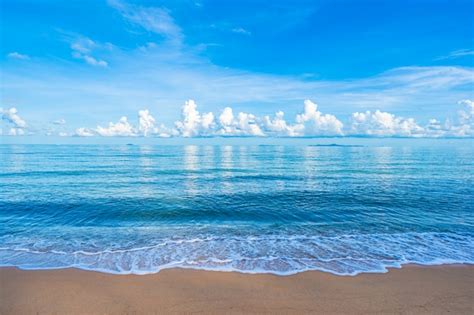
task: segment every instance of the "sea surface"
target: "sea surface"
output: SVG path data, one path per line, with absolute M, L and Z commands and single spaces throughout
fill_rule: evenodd
M 77 268 L 119 274 L 147 274 L 173 267 L 286 275 L 309 270 L 318 270 L 341 275 L 355 275 L 362 272 L 385 272 L 388 268 L 410 263 L 429 265 L 451 263 L 474 263 L 474 146 L 453 144 L 419 145 L 415 142 L 408 145 L 386 146 L 378 145 L 360 146 L 276 145 L 229 146 L 175 145 L 0 145 L 0 266 L 15 266 L 25 269 Z

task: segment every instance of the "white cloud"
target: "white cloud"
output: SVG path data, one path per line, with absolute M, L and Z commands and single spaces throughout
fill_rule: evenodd
M 139 110 L 138 115 L 138 119 L 139 121 L 138 126 L 138 130 L 137 135 L 145 136 L 145 137 L 149 136 L 168 137 L 175 135 L 174 131 L 167 128 L 162 124 L 156 127 L 156 121 L 154 117 L 150 113 L 148 109 Z
M 120 118 L 120 119 L 117 123 L 109 122 L 109 125 L 106 127 L 98 126 L 95 130 L 96 133 L 101 136 L 137 136 L 136 132 L 133 127 L 128 121 L 127 117 L 124 116 Z
M 31 58 L 28 55 L 19 53 L 17 52 L 10 52 L 12 53 L 8 53 L 7 56 L 9 58 L 21 60 L 28 60 Z
M 448 134 L 449 127 L 446 123 L 441 123 L 439 120 L 435 119 L 430 119 L 428 123 L 424 128 L 424 132 L 426 136 L 433 137 L 442 137 Z
M 216 135 L 227 136 L 265 136 L 258 123 L 256 116 L 252 114 L 241 112 L 235 118 L 232 108 L 226 107 L 222 112 L 219 117 L 219 129 L 215 133 Z
M 139 131 L 145 136 L 146 136 L 155 132 L 155 120 L 153 116 L 149 113 L 149 110 L 145 109 L 147 110 L 141 110 L 138 112 L 139 118 Z
M 468 68 L 449 66 L 442 66 L 422 67 L 410 66 L 395 68 L 370 78 L 349 82 L 348 86 L 357 88 L 372 89 L 376 88 L 383 89 L 386 94 L 392 95 L 392 91 L 408 93 L 418 93 L 428 91 L 432 94 L 436 90 L 441 89 L 445 90 L 457 86 L 462 86 L 468 84 L 473 84 L 474 80 L 474 69 Z
M 75 40 L 71 45 L 71 49 L 75 51 L 83 54 L 87 54 L 91 53 L 94 49 L 98 47 L 98 46 L 94 41 L 89 38 L 85 37 L 80 37 Z
M 460 110 L 458 113 L 461 124 L 470 124 L 470 125 L 474 124 L 474 100 L 465 99 L 458 102 L 460 103 L 458 104 L 466 106 L 464 110 Z
M 288 136 L 293 137 L 298 135 L 294 127 L 295 126 L 290 125 L 285 121 L 284 116 L 284 111 L 277 111 L 273 119 L 269 116 L 264 116 L 262 125 L 264 130 L 268 133 L 275 136 Z
M 458 124 L 450 126 L 449 133 L 454 136 L 463 137 L 470 136 L 474 136 L 474 100 L 465 99 L 460 101 L 459 104 L 464 106 L 464 109 L 458 111 Z
M 27 125 L 26 121 L 19 116 L 16 108 L 12 107 L 13 108 L 6 109 L 0 108 L 0 112 L 2 115 L 2 120 L 7 122 L 9 130 L 5 132 L 7 135 L 14 136 L 18 136 L 25 135 L 27 130 Z M 3 131 L 2 129 L 2 133 L 3 135 Z
M 231 126 L 233 122 L 234 118 L 233 112 L 232 108 L 228 107 L 224 108 L 224 109 L 219 117 L 219 121 L 222 127 L 223 126 Z
M 84 37 L 80 37 L 75 40 L 71 45 L 72 52 L 72 56 L 77 59 L 81 59 L 85 61 L 89 65 L 101 67 L 107 67 L 108 63 L 105 61 L 92 56 L 92 53 L 94 50 L 102 48 L 102 45 L 99 44 L 88 38 Z
M 404 137 L 419 136 L 424 136 L 424 128 L 420 127 L 413 118 L 404 118 L 396 116 L 393 114 L 377 110 L 374 112 L 369 111 L 363 112 L 357 112 L 352 114 L 349 133 L 352 135 L 375 136 L 400 136 Z
M 105 67 L 109 66 L 107 62 L 103 60 L 97 59 L 91 56 L 82 54 L 80 53 L 73 53 L 73 57 L 75 58 L 84 60 L 86 63 L 93 66 Z
M 474 54 L 474 50 L 470 49 L 462 49 L 454 51 L 453 51 L 448 54 L 447 55 L 436 58 L 435 60 L 439 60 L 452 59 L 458 58 L 466 56 L 473 56 Z
M 225 135 L 232 135 L 236 133 L 235 127 L 234 124 L 234 117 L 232 108 L 228 107 L 226 107 L 222 112 L 219 117 L 220 131 L 219 129 L 218 134 Z
M 14 125 L 15 128 L 19 128 L 22 129 L 26 128 L 27 125 L 25 120 L 20 117 L 16 108 L 12 107 L 13 108 L 5 109 L 6 110 L 0 109 L 2 114 L 2 119 L 7 121 Z
M 238 130 L 239 130 L 241 134 L 245 135 L 254 136 L 263 136 L 265 135 L 258 124 L 257 119 L 255 115 L 242 112 L 240 112 L 237 117 L 237 122 Z
M 53 121 L 53 124 L 58 125 L 64 125 L 66 124 L 66 120 L 62 118 L 60 119 L 58 119 Z
M 85 60 L 87 64 L 94 66 L 107 67 L 108 65 L 108 63 L 106 61 L 97 59 L 91 56 L 85 55 L 84 56 L 83 54 L 82 59 Z
M 214 116 L 212 112 L 201 115 L 197 110 L 197 106 L 194 100 L 187 100 L 182 108 L 182 120 L 175 122 L 175 126 L 178 131 L 183 137 L 204 136 L 209 135 L 214 124 Z
M 81 127 L 75 130 L 75 135 L 81 137 L 91 137 L 95 135 L 94 131 L 90 129 Z
M 322 114 L 318 109 L 317 104 L 309 100 L 304 100 L 304 110 L 294 118 L 294 123 L 286 122 L 283 111 L 276 112 L 274 117 L 266 116 L 262 118 L 250 113 L 240 112 L 235 116 L 232 107 L 225 107 L 216 120 L 213 113 L 200 114 L 194 101 L 187 100 L 182 108 L 182 120 L 175 122 L 175 129 L 168 129 L 162 123 L 158 128 L 155 119 L 148 110 L 139 110 L 138 115 L 138 126 L 134 127 L 125 116 L 116 123 L 109 123 L 108 127 L 99 126 L 95 129 L 80 128 L 74 133 L 79 136 L 150 136 L 167 137 L 176 136 L 189 137 L 212 136 L 276 136 L 302 137 L 315 136 L 355 136 L 378 137 L 443 137 L 447 136 L 462 137 L 474 136 L 474 101 L 466 99 L 458 102 L 466 108 L 458 111 L 457 120 L 454 124 L 448 118 L 444 123 L 432 118 L 425 126 L 421 126 L 412 118 L 404 118 L 391 113 L 378 110 L 352 113 L 346 128 L 336 116 L 329 114 Z
M 138 110 L 138 124 L 136 127 L 131 124 L 126 116 L 121 117 L 117 123 L 109 122 L 107 127 L 98 126 L 94 129 L 81 127 L 75 130 L 74 136 L 86 137 L 95 136 L 113 137 L 117 136 L 118 137 L 153 136 L 164 137 L 176 136 L 179 134 L 174 130 L 167 129 L 162 123 L 157 127 L 155 118 L 150 113 L 148 109 Z
M 428 123 L 424 129 L 424 136 L 429 137 L 474 137 L 474 101 L 467 99 L 465 99 L 458 102 L 458 104 L 463 106 L 464 108 L 458 111 L 456 119 L 452 120 L 453 119 L 448 118 L 443 122 L 436 119 L 430 119 Z
M 133 23 L 139 25 L 145 29 L 160 35 L 173 42 L 180 43 L 182 39 L 182 32 L 179 26 L 174 21 L 168 10 L 164 8 L 154 7 L 144 7 L 136 5 L 131 5 L 119 0 L 108 0 L 109 5 L 120 12 L 124 18 Z
M 336 118 L 336 116 L 329 114 L 322 114 L 319 110 L 318 112 L 317 104 L 309 100 L 304 100 L 304 112 L 296 116 L 296 125 L 293 127 L 297 135 L 318 136 L 322 135 L 324 136 L 339 135 L 343 135 L 342 127 L 343 129 L 343 123 Z
M 235 33 L 246 35 L 251 35 L 251 32 L 241 27 L 236 27 L 238 28 L 233 28 L 231 31 Z
M 272 120 L 268 115 L 262 119 L 251 113 L 240 112 L 235 116 L 231 107 L 227 107 L 221 112 L 216 122 L 212 112 L 200 114 L 194 101 L 188 99 L 182 108 L 181 120 L 175 122 L 175 130 L 169 130 L 161 124 L 160 128 L 155 127 L 156 122 L 147 109 L 139 111 L 139 121 L 138 128 L 134 128 L 128 121 L 126 117 L 122 117 L 118 123 L 110 123 L 108 127 L 98 127 L 92 131 L 83 129 L 75 134 L 95 134 L 103 136 L 128 136 L 149 135 L 190 137 L 209 136 L 264 136 L 268 135 L 279 136 L 319 136 L 342 135 L 343 124 L 333 115 L 323 114 L 317 110 L 317 105 L 309 100 L 304 101 L 304 111 L 296 117 L 296 122 L 292 125 L 285 122 L 283 112 L 278 112 Z
M 138 111 L 138 124 L 135 128 L 124 115 L 117 123 L 111 123 L 106 127 L 99 126 L 95 129 L 79 128 L 75 131 L 75 136 L 131 136 L 186 137 L 219 136 L 231 137 L 240 136 L 308 137 L 315 136 L 352 136 L 375 137 L 474 137 L 474 101 L 466 99 L 458 102 L 465 107 L 457 112 L 457 118 L 453 121 L 447 119 L 443 122 L 436 119 L 430 119 L 427 124 L 423 126 L 417 123 L 414 118 L 404 118 L 391 113 L 378 110 L 352 113 L 346 126 L 335 116 L 330 114 L 322 114 L 318 109 L 317 104 L 309 100 L 304 100 L 304 110 L 296 116 L 293 123 L 285 120 L 283 111 L 277 111 L 273 117 L 267 115 L 262 118 L 250 113 L 240 112 L 235 116 L 232 107 L 225 107 L 217 117 L 211 112 L 200 114 L 194 101 L 187 100 L 182 108 L 182 120 L 176 121 L 174 129 L 169 129 L 163 124 L 157 125 L 156 120 L 147 109 Z M 22 125 L 22 119 L 16 116 L 16 109 L 6 111 L 8 119 Z M 22 130 L 10 130 L 8 134 L 20 134 L 24 129 L 15 125 L 14 128 Z

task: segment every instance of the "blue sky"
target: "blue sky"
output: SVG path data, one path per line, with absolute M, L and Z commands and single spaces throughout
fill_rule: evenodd
M 376 136 L 415 137 L 474 136 L 474 69 L 474 1 L 271 1 L 138 1 L 126 0 L 66 1 L 1 0 L 1 45 L 0 49 L 1 81 L 2 135 L 75 136 L 197 137 L 202 136 Z

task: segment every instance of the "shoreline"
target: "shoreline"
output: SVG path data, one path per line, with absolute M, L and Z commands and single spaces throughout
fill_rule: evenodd
M 248 274 L 236 272 L 221 272 L 176 268 L 166 269 L 154 274 L 140 275 L 109 274 L 96 271 L 86 271 L 78 269 L 23 270 L 13 267 L 0 267 L 0 314 L 61 314 L 160 313 L 180 314 L 193 312 L 214 313 L 322 313 L 347 313 L 356 314 L 379 313 L 411 313 L 442 314 L 446 313 L 467 314 L 474 312 L 474 265 L 462 264 L 427 266 L 409 264 L 399 268 L 391 268 L 385 273 L 365 273 L 354 276 L 341 276 L 319 271 L 305 271 L 294 275 L 282 276 L 267 274 Z
M 24 268 L 17 266 L 10 266 L 0 265 L 0 270 L 5 269 L 12 269 L 22 271 L 48 271 L 69 270 L 73 270 L 96 273 L 117 276 L 144 276 L 155 275 L 164 271 L 171 270 L 195 271 L 202 272 L 233 273 L 245 275 L 264 275 L 280 277 L 288 277 L 295 276 L 299 274 L 309 273 L 313 272 L 327 274 L 337 277 L 356 277 L 361 275 L 378 274 L 386 274 L 393 270 L 398 270 L 406 268 L 421 268 L 444 267 L 454 268 L 473 267 L 474 269 L 474 263 L 456 262 L 450 263 L 428 264 L 414 263 L 410 262 L 405 264 L 400 264 L 400 266 L 386 266 L 384 271 L 363 271 L 353 274 L 340 274 L 325 270 L 312 269 L 287 273 L 279 273 L 267 271 L 247 271 L 205 268 L 183 267 L 179 266 L 167 267 L 154 271 L 143 273 L 124 273 L 114 272 L 98 269 L 89 269 L 72 266 L 65 267 L 37 268 Z

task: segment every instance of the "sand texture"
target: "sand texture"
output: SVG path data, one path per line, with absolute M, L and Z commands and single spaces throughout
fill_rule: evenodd
M 401 269 L 394 269 L 385 274 L 365 274 L 352 277 L 342 277 L 320 272 L 305 272 L 292 276 L 254 275 L 234 273 L 173 269 L 150 275 L 114 275 L 70 269 L 38 271 L 27 271 L 10 268 L 0 268 L 0 314 L 217 314 L 399 314 L 474 314 L 474 266 L 457 265 L 433 267 L 407 266 Z

